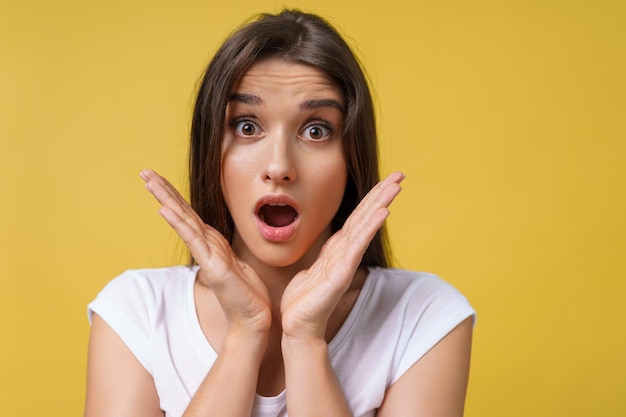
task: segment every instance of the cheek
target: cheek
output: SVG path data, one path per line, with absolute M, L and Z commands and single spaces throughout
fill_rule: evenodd
M 230 190 L 240 190 L 248 184 L 256 171 L 259 158 L 256 158 L 252 152 L 247 152 L 240 147 L 232 145 L 228 146 L 228 141 L 225 140 L 225 145 L 222 152 L 221 171 L 221 184 L 224 195 L 228 196 Z M 232 192 L 236 195 L 240 192 Z
M 326 205 L 331 209 L 336 211 L 342 201 L 347 181 L 347 166 L 342 154 L 325 159 L 315 168 L 315 174 L 319 180 L 320 191 L 324 198 L 320 199 L 320 204 Z
M 221 187 L 225 202 L 228 210 L 233 217 L 237 218 L 237 207 L 241 206 L 239 202 L 242 196 L 243 196 L 242 189 L 246 182 L 242 173 L 242 168 L 241 164 L 232 158 L 231 155 L 226 156 L 222 158 L 221 181 Z

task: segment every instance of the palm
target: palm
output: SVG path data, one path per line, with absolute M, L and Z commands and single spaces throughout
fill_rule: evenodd
M 395 172 L 373 188 L 349 217 L 342 228 L 326 242 L 317 259 L 310 268 L 297 274 L 286 288 L 281 303 L 283 330 L 294 337 L 309 337 L 324 338 L 327 321 L 343 295 L 349 287 L 366 249 L 390 212 L 386 209 L 400 191 L 399 183 L 404 177 L 400 174 Z
M 237 257 L 224 237 L 218 234 L 219 245 L 215 244 L 211 245 L 211 250 L 208 254 L 204 251 L 190 248 L 192 254 L 200 266 L 200 277 L 206 285 L 214 291 L 229 323 L 234 326 L 242 326 L 253 329 L 264 330 L 269 324 L 270 299 L 267 289 L 255 271 L 248 265 Z M 213 234 L 219 233 L 213 229 L 208 232 Z
M 227 240 L 217 230 L 206 224 L 202 220 L 169 182 L 152 171 L 145 171 L 142 175 L 146 181 L 146 187 L 162 205 L 160 212 L 184 242 L 200 267 L 199 279 L 214 292 L 231 327 L 244 328 L 251 331 L 266 331 L 271 322 L 270 301 L 267 289 L 254 270 L 236 256 Z
M 308 269 L 297 274 L 286 288 L 281 301 L 281 308 L 284 326 L 289 333 L 298 332 L 303 332 L 320 337 L 324 336 L 325 324 L 341 297 L 349 287 L 357 267 L 359 259 L 349 259 L 343 256 L 346 252 L 346 241 L 339 232 L 328 240 L 315 263 Z

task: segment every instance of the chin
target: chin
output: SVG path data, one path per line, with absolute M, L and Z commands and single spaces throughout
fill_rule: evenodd
M 254 237 L 247 242 L 237 233 L 233 242 L 233 248 L 238 255 L 244 260 L 252 264 L 256 263 L 259 267 L 264 266 L 272 268 L 295 268 L 299 270 L 307 269 L 316 259 L 323 245 L 328 238 L 328 233 L 323 233 L 315 239 L 303 241 L 302 236 L 296 236 L 295 239 L 285 242 L 272 242 Z
M 300 263 L 306 258 L 307 252 L 297 251 L 289 245 L 285 245 L 282 247 L 275 247 L 278 245 L 271 245 L 273 246 L 259 253 L 252 252 L 255 258 L 261 263 L 267 266 L 277 268 L 284 268 L 291 267 Z M 308 265 L 304 266 L 308 268 Z

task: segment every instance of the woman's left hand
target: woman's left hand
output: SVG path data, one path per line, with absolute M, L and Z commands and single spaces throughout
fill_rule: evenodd
M 324 339 L 328 320 L 343 295 L 348 289 L 360 264 L 362 257 L 376 233 L 382 226 L 389 213 L 388 207 L 401 190 L 400 183 L 405 177 L 402 173 L 396 171 L 373 187 L 347 219 L 343 227 L 326 242 L 317 259 L 309 269 L 302 271 L 295 276 L 285 290 L 281 302 L 283 335 L 291 339 Z

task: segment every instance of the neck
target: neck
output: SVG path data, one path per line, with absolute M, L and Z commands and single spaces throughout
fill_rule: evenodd
M 300 272 L 310 268 L 312 264 L 316 261 L 323 246 L 331 234 L 330 229 L 327 232 L 323 233 L 303 255 L 294 262 L 283 265 L 280 261 L 281 252 L 286 257 L 292 256 L 293 252 L 290 249 L 289 243 L 286 243 L 281 246 L 276 245 L 276 250 L 270 252 L 277 257 L 272 262 L 268 262 L 256 256 L 254 252 L 248 248 L 236 231 L 232 243 L 232 248 L 239 258 L 251 267 L 259 276 L 266 286 L 272 299 L 273 308 L 280 306 L 280 300 L 285 289 L 294 276 Z
M 249 265 L 258 275 L 265 285 L 269 293 L 272 304 L 272 308 L 277 317 L 279 316 L 280 304 L 283 294 L 286 288 L 292 280 L 294 276 L 310 267 L 316 259 L 319 251 L 309 251 L 306 255 L 295 263 L 283 266 L 269 265 L 263 262 L 248 252 L 238 256 Z

